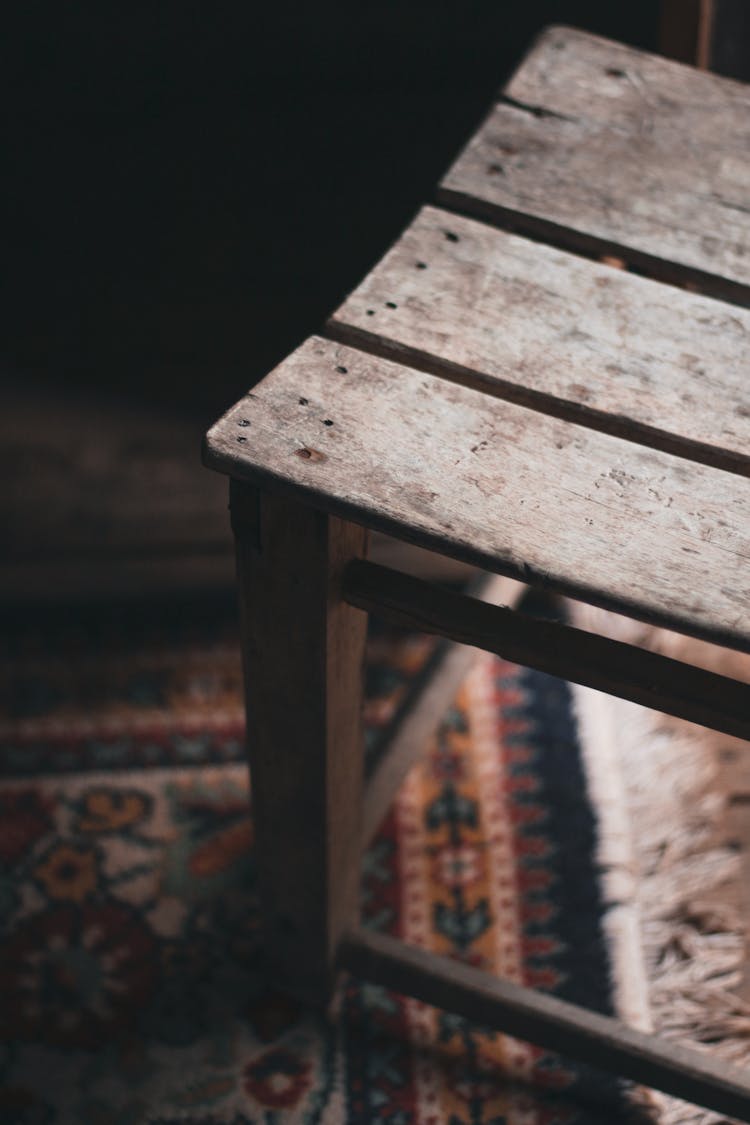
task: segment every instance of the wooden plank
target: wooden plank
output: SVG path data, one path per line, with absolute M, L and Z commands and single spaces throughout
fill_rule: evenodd
M 443 719 L 446 711 L 476 657 L 476 649 L 460 644 L 449 645 L 437 667 L 398 726 L 390 742 L 384 747 L 378 764 L 365 788 L 363 819 L 363 836 L 365 844 L 371 839 L 388 809 L 394 796 L 407 774 L 425 752 L 429 739 L 433 736 Z M 494 577 L 479 585 L 473 595 L 483 601 L 516 604 L 526 587 L 511 579 Z
M 333 958 L 342 932 L 356 921 L 358 898 L 363 754 L 361 712 L 366 615 L 341 601 L 340 586 L 345 564 L 365 551 L 365 530 L 291 501 L 262 495 L 249 486 L 231 482 L 231 512 L 237 547 L 256 859 L 258 870 L 266 953 L 272 973 L 283 986 L 306 1000 L 325 1001 L 332 982 Z
M 711 291 L 746 304 L 750 298 L 750 87 L 571 29 L 555 27 L 546 31 L 507 87 L 505 94 L 443 180 L 438 199 L 469 213 L 491 218 L 595 254 L 616 254 L 665 278 L 697 281 Z
M 360 931 L 346 936 L 339 954 L 339 965 L 361 978 L 457 1014 L 481 1026 L 490 1027 L 713 1110 L 744 1121 L 750 1121 L 750 1081 L 745 1073 L 699 1052 L 634 1031 L 611 1018 L 497 978 L 468 965 L 443 958 L 386 935 Z
M 219 421 L 207 435 L 205 463 L 236 477 L 281 489 L 337 515 L 491 570 L 732 647 L 750 650 L 750 488 L 747 479 L 702 466 L 568 423 L 325 340 L 311 338 Z
M 750 475 L 750 389 L 747 376 L 750 313 L 545 246 L 433 208 L 425 208 L 397 243 L 332 317 L 327 330 L 333 337 L 524 404 L 710 464 Z
M 381 614 L 400 626 L 439 635 L 495 653 L 506 659 L 576 682 L 744 739 L 750 739 L 750 685 L 630 645 L 558 623 L 530 618 L 505 607 L 487 605 L 477 600 L 371 563 L 354 561 L 344 575 L 344 598 L 351 604 L 368 611 Z

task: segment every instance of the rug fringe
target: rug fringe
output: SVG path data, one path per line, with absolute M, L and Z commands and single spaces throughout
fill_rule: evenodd
M 740 858 L 732 847 L 716 844 L 717 831 L 728 802 L 718 788 L 716 744 L 697 728 L 674 724 L 642 707 L 582 687 L 573 688 L 589 791 L 598 816 L 599 851 L 616 1010 L 625 1023 L 644 1031 L 653 1031 L 742 1066 L 750 1065 L 750 1005 L 737 996 L 745 957 L 745 927 L 739 910 L 730 904 L 739 899 Z M 635 1104 L 661 1125 L 717 1125 L 726 1118 L 640 1087 L 632 1092 Z M 572 615 L 581 627 L 603 631 L 603 612 L 576 605 Z

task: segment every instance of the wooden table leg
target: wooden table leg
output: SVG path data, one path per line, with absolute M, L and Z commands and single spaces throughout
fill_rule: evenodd
M 255 843 L 266 948 L 271 972 L 281 986 L 310 1002 L 325 1002 L 333 985 L 334 960 L 340 937 L 356 918 L 360 867 L 362 800 L 362 677 L 367 614 L 344 603 L 339 592 L 346 563 L 365 554 L 366 530 L 240 482 L 231 481 L 230 502 L 237 554 Z

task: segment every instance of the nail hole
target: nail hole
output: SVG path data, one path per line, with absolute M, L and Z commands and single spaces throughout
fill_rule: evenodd
M 325 426 L 329 427 L 333 425 L 335 423 L 330 419 L 325 419 L 323 423 Z
M 500 175 L 504 174 L 504 168 L 502 164 L 498 163 L 493 163 L 488 166 L 487 170 L 488 174 L 495 175 Z
M 308 399 L 303 397 L 299 397 L 299 405 L 305 406 L 308 405 Z
M 241 427 L 247 427 L 251 424 L 250 423 L 247 419 L 242 419 L 237 423 Z
M 365 311 L 367 315 L 370 316 L 374 315 L 374 309 L 369 309 Z
M 295 451 L 296 455 L 302 459 L 307 460 L 312 460 L 316 462 L 322 462 L 327 460 L 327 455 L 318 450 L 307 447 L 303 447 Z
M 396 309 L 398 307 L 396 303 L 392 301 L 387 301 L 385 304 L 388 308 L 392 309 Z
M 348 370 L 347 366 L 340 365 L 336 367 L 336 371 L 341 374 L 346 374 Z
M 626 72 L 620 68 L 610 67 L 605 69 L 605 74 L 608 76 L 621 79 L 626 77 Z
M 459 241 L 459 237 L 454 233 L 450 231 L 445 231 L 444 233 L 446 240 L 454 243 Z
M 245 443 L 247 440 L 247 438 L 243 436 L 238 436 L 236 440 L 237 440 L 238 443 Z
M 427 269 L 427 263 L 426 263 L 422 261 L 418 261 L 417 263 L 416 261 L 416 268 L 422 270 Z

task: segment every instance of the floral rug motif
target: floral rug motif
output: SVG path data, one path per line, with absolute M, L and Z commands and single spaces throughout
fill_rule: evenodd
M 24 630 L 10 637 L 2 658 L 14 678 L 14 691 L 1 702 L 0 805 L 0 1028 L 0 1121 L 5 1125 L 337 1125 L 384 1121 L 388 1125 L 584 1125 L 632 1118 L 617 1081 L 456 1017 L 351 978 L 344 981 L 329 1014 L 303 1008 L 273 989 L 259 968 L 250 784 L 241 756 L 242 720 L 237 642 L 231 618 L 212 615 L 188 633 L 171 621 L 138 629 L 132 622 L 84 636 L 60 631 L 43 647 Z M 362 908 L 366 926 L 608 1013 L 612 1011 L 595 862 L 595 824 L 587 796 L 567 685 L 480 654 L 419 766 L 411 773 L 363 860 Z M 369 647 L 367 716 L 371 754 L 437 651 L 430 639 L 378 631 Z

